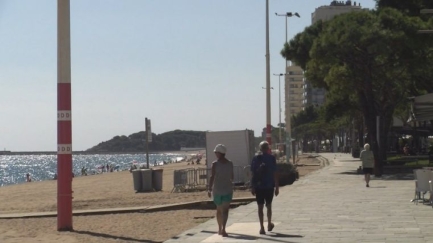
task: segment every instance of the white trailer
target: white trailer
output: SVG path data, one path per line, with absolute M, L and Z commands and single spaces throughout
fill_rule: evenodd
M 217 144 L 224 144 L 227 149 L 226 157 L 233 162 L 234 166 L 234 180 L 235 184 L 243 184 L 249 182 L 249 166 L 255 153 L 254 131 L 250 130 L 238 130 L 236 131 L 218 131 L 206 132 L 206 152 L 207 168 L 210 170 L 212 162 L 216 160 L 214 149 Z M 208 173 L 208 177 L 211 175 Z

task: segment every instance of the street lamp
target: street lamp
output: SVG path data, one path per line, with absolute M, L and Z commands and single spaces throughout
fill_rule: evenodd
M 285 43 L 289 42 L 288 41 L 288 31 L 287 29 L 288 17 L 292 17 L 295 16 L 299 18 L 300 18 L 300 16 L 296 11 L 294 14 L 291 12 L 286 12 L 285 14 L 281 14 L 275 13 L 276 16 L 284 16 L 285 18 Z M 287 65 L 287 58 L 286 60 L 286 67 Z
M 286 110 L 286 157 L 286 161 L 288 162 L 290 161 L 291 151 L 291 125 L 290 116 L 291 118 L 290 112 L 290 108 Z M 292 17 L 295 16 L 299 18 L 300 18 L 300 16 L 296 11 L 295 13 L 289 12 L 284 13 L 286 14 L 281 14 L 275 13 L 276 16 L 284 16 L 285 18 L 285 39 L 286 37 L 285 43 L 287 43 L 288 36 L 288 32 L 287 28 L 288 17 Z M 289 101 L 290 87 L 285 81 L 286 88 L 287 93 L 285 95 L 286 105 Z M 286 69 L 287 71 L 288 62 L 287 57 L 286 60 Z M 295 163 L 295 158 L 294 161 Z
M 273 74 L 274 76 L 278 76 L 279 78 L 279 142 L 280 144 L 282 140 L 281 129 L 281 110 L 282 112 L 281 107 L 281 85 L 280 80 L 281 76 L 285 76 L 286 74 L 281 73 L 279 74 Z
M 270 95 L 270 64 L 269 43 L 269 0 L 266 0 L 266 138 L 267 142 L 271 145 L 272 144 L 271 131 L 271 113 L 270 106 L 271 108 Z

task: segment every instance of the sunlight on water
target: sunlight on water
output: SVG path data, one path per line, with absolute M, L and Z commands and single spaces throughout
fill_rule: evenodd
M 57 172 L 57 155 L 0 155 L 0 186 L 2 186 L 26 182 L 26 174 L 30 173 L 32 181 L 38 181 L 52 179 Z M 81 173 L 81 168 L 83 167 L 87 168 L 87 174 L 98 173 L 98 168 L 108 164 L 121 170 L 128 170 L 133 162 L 135 160 L 137 164 L 146 165 L 146 154 L 96 154 L 94 155 L 73 155 L 73 173 L 78 177 Z M 169 153 L 171 154 L 149 154 L 149 163 L 151 167 L 155 163 L 162 164 L 163 161 L 168 162 L 172 162 L 179 161 L 184 155 Z

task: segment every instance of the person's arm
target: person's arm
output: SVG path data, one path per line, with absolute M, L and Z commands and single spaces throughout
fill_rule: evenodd
M 232 162 L 230 162 L 231 166 L 232 169 L 230 170 L 232 171 L 231 176 L 231 180 L 232 184 L 234 181 L 234 166 Z
M 255 165 L 256 157 L 257 156 L 253 157 L 250 167 L 251 174 L 250 179 L 250 183 L 251 191 L 252 195 L 255 195 L 255 177 L 254 179 Z
M 279 174 L 277 169 L 276 160 L 274 157 L 273 166 L 274 173 L 273 177 L 274 175 L 275 191 L 275 196 L 278 196 L 279 192 Z
M 211 171 L 210 182 L 209 180 L 208 196 L 210 197 L 212 191 L 215 175 L 215 163 L 212 163 Z

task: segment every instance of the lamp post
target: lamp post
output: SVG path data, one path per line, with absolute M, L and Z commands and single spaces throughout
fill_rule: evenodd
M 286 105 L 286 112 L 285 110 L 286 116 L 286 161 L 290 163 L 291 149 L 291 142 L 292 144 L 291 137 L 291 117 L 290 104 L 288 110 Z M 300 18 L 300 16 L 296 11 L 295 13 L 289 12 L 284 13 L 286 14 L 281 14 L 275 13 L 276 16 L 284 16 L 285 18 L 285 44 L 287 43 L 288 35 L 288 31 L 287 26 L 288 18 L 291 17 L 295 16 L 299 18 Z M 285 96 L 286 104 L 289 104 L 290 85 L 285 82 L 287 94 L 286 92 Z M 287 57 L 286 59 L 285 67 L 287 70 L 288 62 Z M 294 161 L 295 163 L 295 158 Z
M 281 85 L 280 80 L 281 76 L 285 76 L 286 74 L 281 73 L 279 74 L 273 74 L 274 76 L 278 76 L 279 78 L 279 92 L 278 90 L 279 94 L 279 126 L 278 124 L 279 128 L 279 142 L 280 144 L 282 140 L 281 129 Z
M 288 41 L 288 29 L 287 31 L 288 17 L 298 16 L 296 17 L 300 18 L 300 15 L 296 12 L 294 13 L 290 12 L 286 12 L 285 14 L 281 14 L 275 13 L 276 16 L 281 16 L 285 17 L 285 43 L 289 42 Z M 286 58 L 286 66 L 288 66 L 287 63 L 288 60 Z
M 270 87 L 270 64 L 269 43 L 269 0 L 266 0 L 266 140 L 270 145 L 272 144 L 271 131 L 271 112 Z

